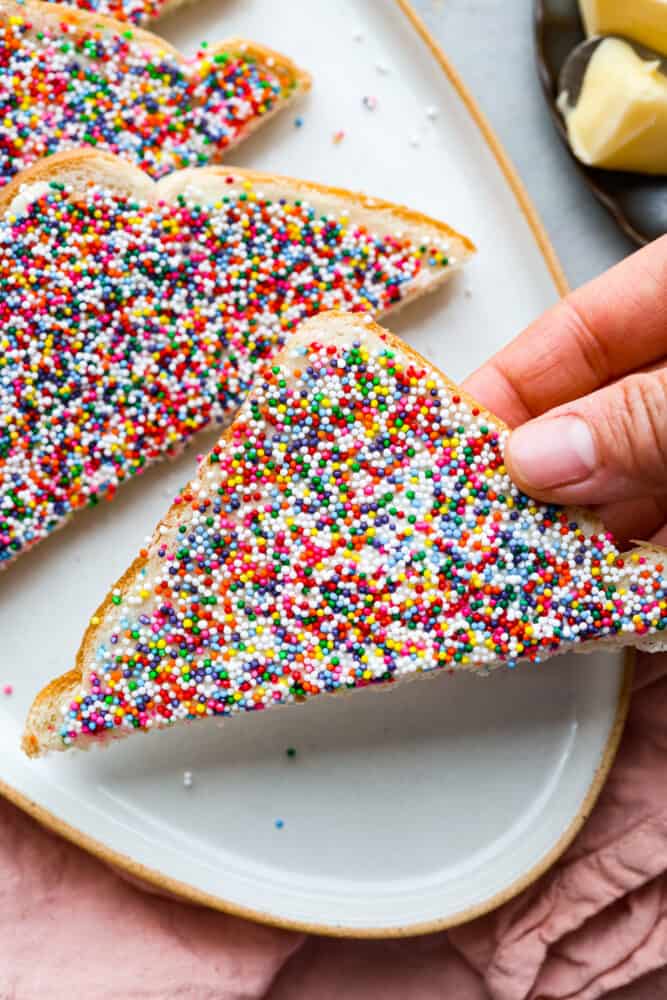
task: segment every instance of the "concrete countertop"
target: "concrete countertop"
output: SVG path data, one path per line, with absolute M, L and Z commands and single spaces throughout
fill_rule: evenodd
M 543 98 L 535 67 L 533 40 L 532 0 L 414 0 L 414 5 L 460 73 L 487 116 L 518 171 L 541 217 L 572 287 L 578 285 L 602 272 L 632 251 L 634 247 L 584 185 L 554 129 Z

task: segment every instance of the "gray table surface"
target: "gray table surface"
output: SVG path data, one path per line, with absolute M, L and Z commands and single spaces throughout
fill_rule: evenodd
M 582 183 L 553 127 L 543 99 L 535 68 L 532 32 L 533 26 L 532 0 L 413 0 L 414 5 L 461 74 L 487 116 L 517 169 L 540 215 L 572 287 L 585 282 L 620 260 L 635 248 Z

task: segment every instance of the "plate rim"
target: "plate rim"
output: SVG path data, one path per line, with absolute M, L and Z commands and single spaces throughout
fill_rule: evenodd
M 361 939 L 398 938 L 428 934 L 448 929 L 489 913 L 531 885 L 553 865 L 569 846 L 587 819 L 601 791 L 616 755 L 629 708 L 636 655 L 635 650 L 626 650 L 614 720 L 605 746 L 587 792 L 575 816 L 553 846 L 538 862 L 503 889 L 479 903 L 443 918 L 404 925 L 359 928 L 287 919 L 237 904 L 215 894 L 203 891 L 141 863 L 78 829 L 0 778 L 0 795 L 51 831 L 133 879 L 145 883 L 160 894 L 281 929 L 340 938 Z M 564 271 L 531 198 L 498 137 L 460 75 L 409 0 L 392 0 L 428 49 L 448 81 L 454 88 L 495 159 L 527 222 L 560 296 L 567 294 L 569 287 Z

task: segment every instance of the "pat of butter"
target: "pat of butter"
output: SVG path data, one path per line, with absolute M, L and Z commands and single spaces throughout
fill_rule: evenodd
M 18 193 L 11 202 L 6 211 L 7 215 L 21 216 L 25 213 L 30 204 L 52 190 L 48 183 L 40 181 L 30 184 L 26 184 L 21 186 Z
M 565 118 L 570 145 L 576 157 L 585 164 L 608 169 L 654 174 L 667 174 L 667 77 L 661 72 L 659 59 L 648 61 L 639 57 L 629 44 L 619 39 L 607 38 L 600 42 L 594 50 L 586 67 L 580 92 L 574 105 L 566 89 L 559 96 L 558 105 Z
M 596 35 L 619 34 L 641 43 L 667 56 L 667 0 L 579 0 L 580 8 L 586 31 L 589 36 Z

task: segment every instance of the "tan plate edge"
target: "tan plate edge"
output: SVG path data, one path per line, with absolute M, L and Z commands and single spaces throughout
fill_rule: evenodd
M 385 928 L 353 928 L 285 920 L 263 912 L 243 907 L 188 885 L 141 864 L 85 834 L 0 780 L 0 794 L 49 829 L 108 864 L 121 869 L 129 875 L 182 900 L 282 929 L 343 938 L 397 938 L 436 932 L 461 924 L 490 912 L 532 884 L 554 864 L 574 839 L 588 817 L 600 793 L 615 758 L 628 712 L 634 671 L 635 651 L 627 651 L 615 719 L 606 745 L 586 796 L 576 816 L 549 852 L 531 869 L 505 889 L 479 904 L 443 919 L 408 925 Z M 532 231 L 559 293 L 567 294 L 568 284 L 559 261 L 527 192 L 495 133 L 457 72 L 408 0 L 393 0 L 429 49 L 477 125 L 508 183 Z
M 588 791 L 577 815 L 552 848 L 534 867 L 505 889 L 479 904 L 440 920 L 387 928 L 352 928 L 279 919 L 270 914 L 243 907 L 169 877 L 154 869 L 149 868 L 76 829 L 4 782 L 0 780 L 0 794 L 48 829 L 88 852 L 107 864 L 121 869 L 127 874 L 183 901 L 204 906 L 282 929 L 343 938 L 398 938 L 426 934 L 447 929 L 484 915 L 512 898 L 533 883 L 554 864 L 571 843 L 591 813 L 613 763 L 621 738 L 629 706 L 634 670 L 635 652 L 631 649 L 627 654 L 616 715 L 607 744 Z

